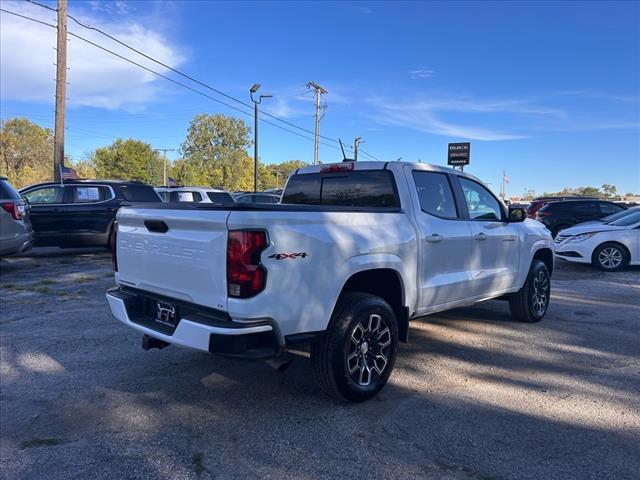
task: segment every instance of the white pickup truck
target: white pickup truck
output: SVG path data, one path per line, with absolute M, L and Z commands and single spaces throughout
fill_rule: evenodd
M 176 344 L 218 354 L 254 358 L 285 359 L 291 350 L 309 352 L 317 381 L 328 394 L 351 401 L 363 401 L 375 395 L 387 381 L 394 366 L 398 342 L 407 342 L 410 319 L 498 297 L 508 299 L 513 317 L 526 322 L 540 321 L 548 309 L 553 258 L 552 236 L 541 223 L 527 219 L 524 210 L 509 210 L 473 175 L 426 164 L 370 162 L 346 162 L 298 169 L 289 178 L 280 204 L 259 205 L 163 204 L 130 205 L 119 209 L 114 254 L 117 287 L 108 292 L 107 299 L 114 317 L 143 334 L 144 349 Z

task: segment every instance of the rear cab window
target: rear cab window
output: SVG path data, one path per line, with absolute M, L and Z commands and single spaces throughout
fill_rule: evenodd
M 400 204 L 392 173 L 387 170 L 356 170 L 347 172 L 331 173 L 314 173 L 293 175 L 289 180 L 281 199 L 281 204 L 333 205 L 334 206 L 384 208 L 388 207 L 399 207 Z

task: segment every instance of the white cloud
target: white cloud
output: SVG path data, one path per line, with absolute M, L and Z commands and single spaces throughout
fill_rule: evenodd
M 432 77 L 435 72 L 433 69 L 421 68 L 417 69 L 415 69 L 408 72 L 411 79 L 424 79 Z
M 122 0 L 87 0 L 87 3 L 92 11 L 120 14 L 126 14 L 133 10 L 132 5 Z
M 445 112 L 472 113 L 503 111 L 508 108 L 515 108 L 509 103 L 501 102 L 487 103 L 456 99 L 445 99 L 397 102 L 379 98 L 370 100 L 376 108 L 377 112 L 372 117 L 378 124 L 407 127 L 428 133 L 464 139 L 492 141 L 509 140 L 525 138 L 525 135 L 507 132 L 502 130 L 450 122 L 442 119 L 440 114 Z
M 583 94 L 583 92 L 567 92 L 550 95 L 536 99 L 510 99 L 488 100 L 449 96 L 422 96 L 417 98 L 397 100 L 386 98 L 371 98 L 367 101 L 373 108 L 373 114 L 369 115 L 377 124 L 405 127 L 428 133 L 458 138 L 491 141 L 519 139 L 548 132 L 586 131 L 601 130 L 637 130 L 640 126 L 640 117 L 636 114 L 630 117 L 628 112 L 607 113 L 595 117 L 592 112 L 579 113 L 575 107 L 570 111 L 557 105 L 557 100 L 553 100 L 554 96 Z M 605 99 L 610 102 L 632 102 L 634 97 L 598 94 L 600 98 Z M 544 100 L 554 102 L 554 107 L 549 107 L 536 102 Z
M 69 106 L 86 106 L 116 109 L 137 110 L 158 97 L 165 81 L 155 75 L 71 36 L 68 45 L 68 81 L 67 94 Z M 53 48 L 56 43 L 56 30 L 3 12 L 0 22 L 0 99 L 5 100 L 15 100 L 46 103 L 53 103 L 55 91 L 55 69 L 56 53 Z M 99 19 L 85 16 L 79 19 L 84 23 L 101 28 L 128 44 L 168 65 L 176 67 L 184 61 L 183 54 L 160 34 L 125 18 L 116 24 L 101 23 Z M 69 30 L 154 70 L 166 74 L 168 70 L 111 41 L 98 33 L 82 28 L 69 19 Z M 11 10 L 50 23 L 55 23 L 50 12 L 29 4 L 6 2 L 2 5 Z

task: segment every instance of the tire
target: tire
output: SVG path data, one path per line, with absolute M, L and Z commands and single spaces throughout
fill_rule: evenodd
M 360 402 L 370 399 L 384 387 L 394 367 L 398 341 L 398 329 L 395 314 L 387 302 L 376 296 L 362 293 L 350 292 L 341 296 L 335 309 L 325 335 L 311 347 L 311 360 L 316 380 L 323 391 L 334 398 L 354 402 Z
M 612 272 L 620 270 L 629 262 L 629 257 L 626 249 L 619 244 L 614 242 L 607 242 L 597 247 L 592 256 L 592 264 L 600 269 L 604 271 Z
M 527 322 L 531 323 L 540 321 L 545 315 L 548 309 L 550 297 L 550 275 L 546 265 L 540 260 L 535 259 L 532 263 L 523 287 L 515 294 L 509 298 L 509 305 L 512 318 L 523 322 Z

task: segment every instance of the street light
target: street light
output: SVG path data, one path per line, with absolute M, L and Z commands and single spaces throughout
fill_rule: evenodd
M 261 85 L 262 84 L 256 83 L 249 90 L 251 99 L 254 104 L 254 192 L 257 192 L 258 168 L 258 106 L 261 102 L 263 98 L 270 98 L 273 96 L 268 94 L 260 95 L 257 100 L 254 98 L 254 94 L 260 89 Z

